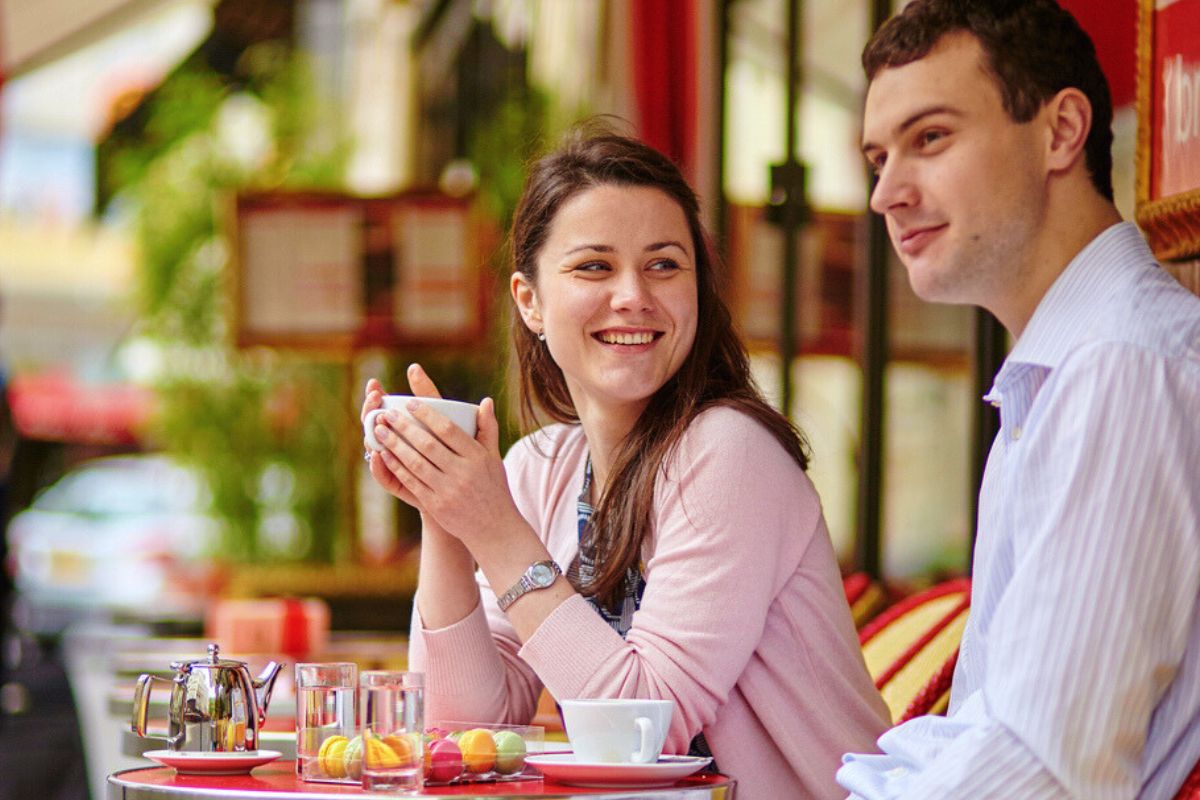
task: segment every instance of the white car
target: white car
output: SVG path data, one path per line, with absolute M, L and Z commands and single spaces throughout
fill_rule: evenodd
M 170 579 L 181 568 L 196 562 L 216 543 L 217 522 L 205 512 L 209 502 L 207 488 L 195 472 L 163 456 L 140 455 L 98 458 L 81 464 L 38 495 L 29 508 L 14 516 L 7 531 L 10 565 L 19 595 L 36 606 L 135 610 L 166 601 L 173 590 Z

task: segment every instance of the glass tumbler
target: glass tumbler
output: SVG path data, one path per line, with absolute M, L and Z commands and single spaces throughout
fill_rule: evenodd
M 356 734 L 355 697 L 357 678 L 357 664 L 350 662 L 298 663 L 295 668 L 297 751 L 296 768 L 298 776 L 304 781 L 348 781 L 343 755 Z
M 422 673 L 395 671 L 366 671 L 359 676 L 359 718 L 362 740 L 362 785 L 364 789 L 398 792 L 418 792 L 423 785 L 424 677 Z

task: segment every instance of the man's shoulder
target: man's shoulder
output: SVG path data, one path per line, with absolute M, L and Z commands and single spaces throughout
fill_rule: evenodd
M 1163 268 L 1159 266 L 1159 271 L 1141 285 L 1132 300 L 1135 316 L 1139 323 L 1138 329 L 1149 332 L 1151 342 L 1159 341 L 1169 355 L 1195 358 L 1200 358 L 1200 298 L 1184 287 Z
M 1153 262 L 1129 265 L 1127 279 L 1112 285 L 1108 303 L 1097 310 L 1090 335 L 1081 344 L 1094 344 L 1104 348 L 1122 349 L 1130 347 L 1152 352 L 1164 358 L 1191 360 L 1200 363 L 1200 298 L 1184 287 L 1165 269 Z

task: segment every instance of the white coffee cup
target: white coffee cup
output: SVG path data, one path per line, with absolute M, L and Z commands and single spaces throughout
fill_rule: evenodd
M 673 700 L 617 699 L 578 699 L 562 701 L 561 706 L 567 735 L 578 761 L 590 763 L 653 763 L 658 760 L 669 728 L 674 709 Z
M 384 395 L 382 406 L 367 413 L 363 421 L 364 435 L 370 446 L 379 452 L 384 449 L 375 436 L 374 430 L 378 415 L 389 410 L 397 410 L 426 427 L 412 416 L 407 409 L 408 402 L 415 399 L 446 417 L 473 438 L 476 434 L 478 405 L 460 401 L 439 398 L 417 397 L 410 395 Z

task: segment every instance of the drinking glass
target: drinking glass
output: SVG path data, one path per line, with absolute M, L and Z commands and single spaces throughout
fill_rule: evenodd
M 295 669 L 297 750 L 296 769 L 301 780 L 337 781 L 346 779 L 346 771 L 341 756 L 347 742 L 356 735 L 355 700 L 357 665 L 351 662 L 332 662 L 328 663 L 297 663 Z
M 418 792 L 423 783 L 424 674 L 420 673 L 396 671 L 365 671 L 359 677 L 359 718 L 362 734 L 362 785 L 364 789 L 406 792 Z

